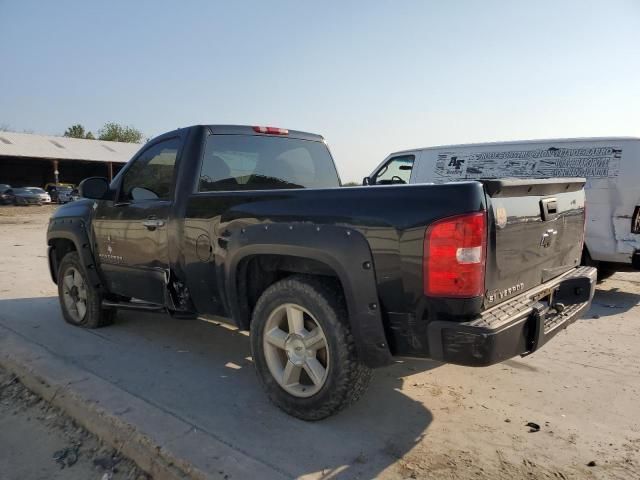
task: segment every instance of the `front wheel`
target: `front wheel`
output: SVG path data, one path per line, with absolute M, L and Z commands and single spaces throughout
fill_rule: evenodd
M 339 289 L 330 282 L 303 276 L 293 276 L 276 283 L 267 289 L 259 299 L 254 310 L 251 325 L 251 341 L 252 353 L 258 374 L 267 393 L 272 401 L 288 414 L 304 420 L 319 420 L 335 413 L 356 401 L 366 389 L 371 377 L 371 370 L 361 363 L 357 357 L 354 340 L 349 328 L 347 312 Z
M 102 293 L 88 281 L 85 269 L 76 252 L 68 252 L 60 263 L 57 280 L 60 304 L 65 321 L 73 325 L 89 328 L 97 328 L 111 324 L 114 320 L 115 310 L 102 308 Z

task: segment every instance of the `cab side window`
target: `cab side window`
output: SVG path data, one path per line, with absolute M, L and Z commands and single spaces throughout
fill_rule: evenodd
M 404 155 L 391 158 L 375 175 L 372 183 L 377 185 L 400 184 L 405 184 L 409 183 L 411 173 L 415 159 L 415 155 Z
M 120 197 L 120 201 L 145 200 L 170 200 L 173 181 L 175 164 L 179 146 L 179 139 L 175 138 L 160 142 L 150 147 L 141 154 L 128 169 L 124 175 Z

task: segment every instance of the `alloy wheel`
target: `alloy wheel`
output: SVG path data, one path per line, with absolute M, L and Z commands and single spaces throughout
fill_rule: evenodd
M 273 377 L 286 392 L 297 397 L 310 397 L 319 391 L 325 383 L 330 366 L 329 350 L 326 337 L 319 323 L 307 310 L 300 306 L 292 303 L 281 305 L 272 311 L 265 325 L 263 339 L 264 352 L 267 365 Z
M 86 314 L 87 308 L 87 290 L 83 275 L 75 268 L 70 266 L 66 271 L 63 277 L 63 295 L 65 306 L 69 314 L 76 323 L 81 323 Z

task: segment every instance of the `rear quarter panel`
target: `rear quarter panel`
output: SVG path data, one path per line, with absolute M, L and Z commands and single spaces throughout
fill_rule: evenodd
M 219 245 L 214 245 L 215 262 L 225 262 L 224 239 L 232 236 L 241 229 L 250 225 L 299 222 L 348 227 L 358 231 L 367 239 L 373 259 L 380 300 L 385 311 L 404 312 L 412 310 L 422 296 L 422 263 L 424 234 L 426 227 L 436 219 L 467 212 L 479 211 L 485 208 L 485 199 L 482 186 L 475 181 L 460 184 L 359 187 L 314 190 L 308 189 L 209 193 L 195 194 L 189 198 L 184 221 L 183 252 L 188 263 L 198 264 L 196 250 L 198 237 L 204 234 L 222 240 Z

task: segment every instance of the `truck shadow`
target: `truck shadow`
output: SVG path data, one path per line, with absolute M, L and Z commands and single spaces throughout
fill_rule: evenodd
M 617 287 L 609 287 L 605 284 L 601 284 L 597 286 L 591 308 L 587 314 L 582 318 L 587 319 L 591 319 L 595 316 L 602 317 L 620 314 L 628 311 L 640 302 L 640 294 L 624 291 Z
M 219 322 L 195 320 L 175 320 L 163 314 L 145 314 L 121 311 L 115 325 L 97 330 L 84 330 L 64 323 L 55 297 L 0 300 L 0 323 L 80 367 L 190 423 L 199 430 L 270 466 L 285 477 L 334 478 L 374 478 L 405 455 L 426 435 L 433 416 L 423 404 L 402 393 L 403 384 L 410 375 L 438 367 L 440 363 L 424 360 L 404 360 L 375 372 L 370 388 L 360 401 L 339 414 L 319 422 L 305 422 L 286 415 L 270 403 L 262 390 L 252 364 L 248 336 Z M 212 456 L 210 468 L 215 469 L 215 460 Z

